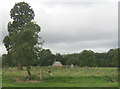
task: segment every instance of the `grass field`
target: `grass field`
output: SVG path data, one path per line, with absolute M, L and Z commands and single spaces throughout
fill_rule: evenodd
M 2 86 L 2 70 L 0 66 L 0 89 Z
M 118 69 L 116 68 L 100 68 L 102 67 L 97 68 L 93 67 L 89 68 L 81 67 L 75 67 L 72 69 L 71 69 L 68 67 L 55 68 L 51 67 L 31 67 L 31 71 L 34 77 L 34 80 L 43 81 L 45 82 L 41 83 L 16 83 L 15 80 L 16 78 L 20 78 L 23 81 L 25 81 L 25 76 L 27 75 L 25 70 L 19 71 L 15 68 L 10 69 L 6 68 L 3 68 L 3 81 L 2 79 L 3 85 L 1 86 L 6 87 L 118 87 L 118 81 L 117 83 L 118 73 Z M 44 79 L 40 80 L 40 76 L 39 71 L 42 70 L 43 78 Z M 52 76 L 49 76 L 48 72 L 49 68 L 52 72 Z

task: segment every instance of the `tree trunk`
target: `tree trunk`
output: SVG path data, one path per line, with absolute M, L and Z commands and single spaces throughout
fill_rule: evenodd
M 23 70 L 22 65 L 20 64 L 18 64 L 18 70 Z
M 26 69 L 28 75 L 26 79 L 29 80 L 33 79 L 32 78 L 30 70 L 30 66 L 28 65 L 27 64 Z

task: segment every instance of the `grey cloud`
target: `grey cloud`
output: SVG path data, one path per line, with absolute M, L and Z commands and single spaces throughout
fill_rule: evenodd
M 42 29 L 40 35 L 45 42 L 43 47 L 46 48 L 50 48 L 55 54 L 56 52 L 65 53 L 80 52 L 80 51 L 85 49 L 89 49 L 97 51 L 105 51 L 111 48 L 113 48 L 117 47 L 118 34 L 118 27 L 117 29 L 118 24 L 117 19 L 118 21 L 117 4 L 117 0 L 78 0 L 72 1 L 74 0 L 69 0 L 69 2 L 65 0 L 58 1 L 51 0 L 47 0 L 43 1 L 43 0 L 38 1 L 40 0 L 33 1 L 35 0 L 30 1 L 24 0 L 30 4 L 35 12 L 35 21 L 40 25 Z M 4 37 L 7 33 L 7 24 L 9 20 L 10 22 L 9 12 L 10 10 L 13 6 L 16 1 L 14 0 L 10 2 L 9 1 L 9 5 L 7 2 L 8 7 L 4 7 L 4 9 L 0 9 L 3 13 L 0 16 L 2 16 L 1 20 L 2 19 L 2 22 L 0 27 L 2 30 L 2 40 Z M 5 48 L 3 48 L 3 45 L 0 46 L 1 47 L 0 49 L 4 49 L 5 53 Z M 0 44 L 3 44 L 1 40 Z M 6 3 L 6 1 L 3 2 Z
M 52 19 L 48 20 L 48 22 L 46 26 L 43 25 L 45 24 L 42 24 L 43 26 L 42 32 L 41 32 L 43 39 L 47 42 L 45 43 L 58 42 L 67 42 L 71 41 L 72 42 L 77 41 L 88 40 L 96 40 L 113 39 L 117 39 L 117 10 L 113 9 L 113 8 L 109 10 L 109 8 L 105 8 L 101 10 L 101 9 L 91 11 L 87 13 L 85 12 L 84 16 L 83 17 L 83 12 L 81 15 L 80 11 L 71 11 L 67 13 L 67 12 L 62 14 L 61 15 L 62 11 L 60 12 L 61 16 L 55 17 Z M 70 16 L 68 13 L 71 13 Z M 66 15 L 65 15 L 66 13 L 68 14 Z M 108 11 L 107 13 L 105 12 Z M 72 13 L 70 12 L 74 12 Z M 114 12 L 116 13 L 113 13 Z
M 97 41 L 86 41 L 72 42 L 67 43 L 67 42 L 62 43 L 58 43 L 46 44 L 44 46 L 46 49 L 47 47 L 51 48 L 53 53 L 57 53 L 55 52 L 59 53 L 60 52 L 61 54 L 61 50 L 63 54 L 65 53 L 69 53 L 73 52 L 71 53 L 77 52 L 81 52 L 83 50 L 88 49 L 98 52 L 100 52 L 104 51 L 105 52 L 109 50 L 107 49 L 110 49 L 115 46 L 117 46 L 117 40 L 103 40 L 99 41 L 95 40 Z M 99 48 L 99 51 L 98 50 Z
M 46 35 L 45 37 L 45 35 L 41 37 L 45 40 L 46 43 L 54 43 L 59 42 L 57 43 L 64 42 L 70 42 L 85 41 L 91 41 L 89 40 L 93 41 L 97 39 L 98 41 L 101 40 L 107 39 L 110 40 L 114 40 L 112 39 L 116 40 L 117 36 L 115 39 L 114 35 L 115 37 L 116 35 L 111 34 L 113 33 L 108 34 L 110 33 L 103 33 L 105 32 L 99 33 L 94 33 L 94 32 L 90 34 L 86 33 L 87 34 L 81 34 L 77 33 L 79 34 L 69 35 L 69 33 L 67 34 L 68 33 L 64 34 L 61 34 L 57 33 L 53 34 L 49 34 L 49 36 Z

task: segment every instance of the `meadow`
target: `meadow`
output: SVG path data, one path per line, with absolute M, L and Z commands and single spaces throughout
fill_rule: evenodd
M 48 66 L 50 67 L 31 67 L 31 71 L 33 75 L 33 80 L 41 81 L 43 82 L 35 83 L 20 83 L 16 82 L 17 77 L 18 78 L 23 81 L 27 80 L 25 78 L 27 75 L 25 68 L 21 71 L 17 70 L 17 68 L 3 68 L 2 73 L 3 74 L 2 85 L 4 87 L 118 87 L 118 68 L 110 67 L 74 67 L 72 70 L 69 66 L 56 68 L 54 67 Z M 49 75 L 48 71 L 51 70 L 51 75 Z M 40 71 L 42 71 L 41 73 L 40 75 Z

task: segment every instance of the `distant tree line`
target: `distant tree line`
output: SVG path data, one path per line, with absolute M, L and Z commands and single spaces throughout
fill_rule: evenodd
M 53 54 L 52 53 L 50 50 L 51 49 L 41 49 L 43 50 L 39 52 L 38 55 L 39 57 L 34 59 L 34 63 L 33 61 L 32 66 L 48 66 L 52 65 L 54 61 L 59 61 L 64 65 L 69 65 L 73 64 L 81 67 L 89 66 L 87 67 L 118 67 L 118 51 L 120 51 L 120 49 L 118 48 L 116 49 L 111 49 L 107 52 L 99 53 L 95 53 L 94 51 L 88 50 L 83 50 L 83 51 L 79 53 L 67 54 L 63 55 L 59 53 Z M 7 54 L 3 54 L 2 57 L 2 61 L 3 67 L 7 66 L 12 67 L 17 66 L 16 61 L 15 63 L 11 56 Z M 24 66 L 25 66 L 25 64 L 21 65 Z

